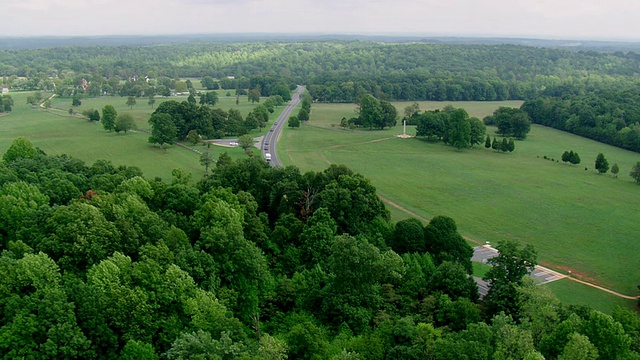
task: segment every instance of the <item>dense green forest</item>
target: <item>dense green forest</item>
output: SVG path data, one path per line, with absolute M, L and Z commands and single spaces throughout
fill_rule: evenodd
M 618 82 L 613 82 L 606 84 L 578 84 L 548 88 L 538 97 L 525 101 L 521 108 L 526 111 L 533 122 L 569 132 L 605 143 L 640 153 L 640 92 L 637 84 Z
M 5 153 L 0 168 L 0 353 L 4 358 L 237 359 L 558 359 L 640 359 L 640 320 L 635 313 L 617 307 L 611 316 L 587 308 L 561 305 L 551 294 L 522 278 L 537 262 L 534 248 L 511 242 L 500 244 L 501 255 L 490 260 L 493 267 L 484 278 L 492 285 L 489 294 L 481 301 L 475 282 L 470 278 L 472 250 L 457 231 L 454 219 L 438 215 L 425 226 L 416 219 L 390 223 L 389 213 L 366 178 L 342 166 L 333 165 L 323 171 L 302 173 L 294 167 L 274 168 L 256 156 L 234 160 L 223 153 L 209 176 L 199 181 L 176 169 L 171 179 L 145 179 L 139 169 L 98 161 L 90 166 L 67 156 L 48 156 L 21 137 Z
M 365 41 L 298 42 L 226 44 L 190 43 L 173 45 L 61 47 L 49 49 L 0 50 L 0 74 L 16 86 L 31 89 L 51 87 L 54 79 L 67 79 L 78 84 L 83 77 L 92 83 L 92 88 L 100 87 L 113 77 L 122 80 L 141 79 L 147 76 L 154 79 L 166 78 L 171 79 L 211 76 L 219 80 L 223 89 L 248 88 L 248 80 L 255 76 L 275 77 L 290 83 L 307 85 L 314 99 L 333 102 L 354 102 L 366 93 L 388 100 L 489 100 L 522 99 L 534 96 L 546 87 L 570 81 L 590 81 L 617 80 L 638 75 L 640 55 L 634 52 L 599 53 L 594 51 L 573 51 L 509 45 L 459 45 L 416 43 L 380 43 Z M 27 80 L 11 79 L 11 76 L 26 77 Z M 107 88 L 103 91 L 119 93 L 113 89 Z
M 509 45 L 464 45 L 419 43 L 385 43 L 369 41 L 313 41 L 246 43 L 234 44 L 197 42 L 168 45 L 60 47 L 45 49 L 0 50 L 0 73 L 2 84 L 14 90 L 53 90 L 58 96 L 80 98 L 88 96 L 113 95 L 140 97 L 169 96 L 175 93 L 195 92 L 190 77 L 202 78 L 202 85 L 209 90 L 220 90 L 240 95 L 267 96 L 281 96 L 286 102 L 287 88 L 294 89 L 296 84 L 305 84 L 313 100 L 327 102 L 359 102 L 367 93 L 381 100 L 475 100 L 486 101 L 516 99 L 527 101 L 523 106 L 532 121 L 634 151 L 640 151 L 640 108 L 638 97 L 640 54 L 631 51 L 607 53 Z M 218 128 L 203 130 L 209 133 L 222 133 Z M 233 129 L 228 133 L 242 133 Z

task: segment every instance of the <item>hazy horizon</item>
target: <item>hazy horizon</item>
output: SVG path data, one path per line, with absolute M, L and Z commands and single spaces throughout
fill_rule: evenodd
M 2 37 L 45 37 L 144 36 L 254 34 L 402 36 L 461 37 L 496 37 L 562 40 L 640 41 L 637 26 L 640 21 L 640 2 L 628 0 L 612 0 L 606 3 L 592 0 L 490 0 L 486 1 L 468 0 L 439 1 L 433 0 L 397 0 L 390 4 L 382 0 L 326 0 L 321 3 L 305 0 L 290 1 L 280 0 L 140 0 L 135 2 L 120 0 L 7 0 L 3 10 L 8 15 L 3 23 Z

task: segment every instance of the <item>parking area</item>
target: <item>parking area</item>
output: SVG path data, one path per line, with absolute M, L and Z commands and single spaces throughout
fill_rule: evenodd
M 538 284 L 544 284 L 565 278 L 567 276 L 539 265 L 537 265 L 529 276 Z M 472 261 L 487 264 L 488 259 L 498 256 L 498 250 L 488 245 L 481 245 L 474 248 L 474 253 L 472 257 Z M 489 289 L 488 284 L 480 278 L 474 277 L 474 280 L 478 285 L 481 296 L 485 296 Z

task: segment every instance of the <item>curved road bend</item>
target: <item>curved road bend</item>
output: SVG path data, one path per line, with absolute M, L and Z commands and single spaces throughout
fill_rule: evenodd
M 296 93 L 292 96 L 292 100 L 282 112 L 277 119 L 272 125 L 269 130 L 263 138 L 260 146 L 264 158 L 266 158 L 266 154 L 270 154 L 271 158 L 271 166 L 278 167 L 282 167 L 282 164 L 277 155 L 276 148 L 276 143 L 281 131 L 295 107 L 297 106 L 300 101 L 300 97 L 304 90 L 304 86 L 298 85 Z

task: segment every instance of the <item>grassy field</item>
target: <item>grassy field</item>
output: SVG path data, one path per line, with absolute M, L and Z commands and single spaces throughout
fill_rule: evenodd
M 481 278 L 483 278 L 485 275 L 491 268 L 489 265 L 478 262 L 472 262 L 473 270 L 473 276 Z
M 92 123 L 79 117 L 70 117 L 67 112 L 70 107 L 70 99 L 62 99 L 54 98 L 52 113 L 32 108 L 26 104 L 27 93 L 12 93 L 15 105 L 10 115 L 0 117 L 0 155 L 4 152 L 16 137 L 25 136 L 49 155 L 66 154 L 79 158 L 89 165 L 100 159 L 107 159 L 118 165 L 127 165 L 136 166 L 142 169 L 146 177 L 152 178 L 157 176 L 166 179 L 170 179 L 173 168 L 182 168 L 192 173 L 196 180 L 204 174 L 204 169 L 199 163 L 199 155 L 186 149 L 174 146 L 165 151 L 148 143 L 148 134 L 141 132 L 131 132 L 125 135 L 105 131 L 100 123 Z M 82 100 L 82 105 L 74 110 L 79 113 L 88 108 L 101 109 L 108 104 L 113 105 L 119 113 L 131 113 L 140 129 L 149 129 L 147 121 L 153 109 L 147 104 L 147 99 L 138 99 L 138 104 L 131 108 L 126 105 L 126 97 L 101 97 Z M 255 106 L 242 97 L 239 105 L 235 104 L 236 98 L 221 96 L 219 107 L 226 110 L 235 106 L 245 115 Z M 212 146 L 210 152 L 215 159 L 224 151 L 233 156 L 245 156 L 241 148 L 227 148 Z M 170 100 L 184 101 L 187 97 L 172 97 L 170 98 L 157 98 L 155 107 L 163 101 Z M 285 106 L 280 106 L 271 116 L 272 122 Z M 251 135 L 260 136 L 269 130 L 266 128 L 261 131 L 254 130 Z
M 315 104 L 312 109 L 311 122 L 299 129 L 284 131 L 281 153 L 285 164 L 298 166 L 303 171 L 324 169 L 330 163 L 343 164 L 368 177 L 384 197 L 424 218 L 447 214 L 455 219 L 462 234 L 480 242 L 490 241 L 494 244 L 502 240 L 514 239 L 533 244 L 537 250 L 542 264 L 559 271 L 570 270 L 579 277 L 630 295 L 636 294 L 640 276 L 636 270 L 640 267 L 640 242 L 636 239 L 640 231 L 640 224 L 637 220 L 640 189 L 628 175 L 632 164 L 640 160 L 640 155 L 566 133 L 534 125 L 526 141 L 517 141 L 514 153 L 501 154 L 480 147 L 459 152 L 448 146 L 416 139 L 401 139 L 394 136 L 402 132 L 401 126 L 381 131 L 359 131 L 339 130 L 335 126 L 343 116 L 350 117 L 354 115 L 354 104 Z M 470 115 L 482 118 L 499 106 L 519 106 L 517 102 L 504 103 L 455 103 L 456 108 L 466 106 Z M 617 162 L 621 169 L 619 178 L 597 174 L 592 166 L 598 152 L 603 152 L 611 164 Z M 577 150 L 583 161 L 582 165 L 572 166 L 543 159 L 544 155 L 558 159 L 565 150 Z M 421 103 L 421 109 L 440 107 L 445 103 Z M 391 208 L 395 221 L 409 216 Z M 400 112 L 408 103 L 395 104 Z M 408 126 L 407 133 L 414 134 L 416 130 Z
M 564 279 L 542 285 L 540 285 L 549 288 L 560 301 L 569 305 L 586 305 L 610 315 L 616 305 L 634 310 L 637 310 L 637 302 L 632 300 L 626 300 L 603 291 L 567 279 Z

